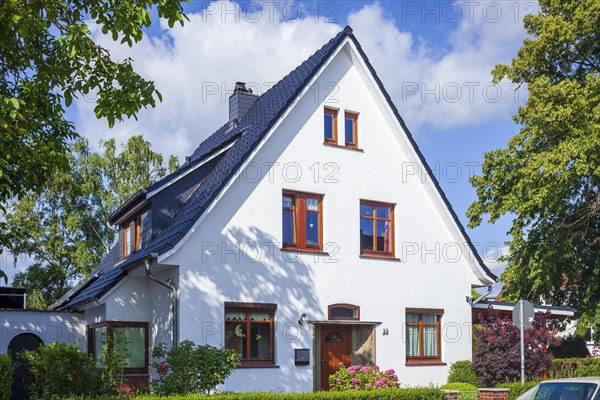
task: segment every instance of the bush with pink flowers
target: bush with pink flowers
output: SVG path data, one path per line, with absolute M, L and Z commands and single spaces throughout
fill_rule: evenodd
M 330 388 L 334 391 L 346 391 L 373 390 L 398 387 L 399 385 L 398 378 L 393 369 L 382 371 L 379 366 L 351 366 L 346 368 L 341 362 L 337 371 L 329 377 Z

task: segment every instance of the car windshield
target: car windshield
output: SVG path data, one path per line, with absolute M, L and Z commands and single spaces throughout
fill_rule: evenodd
M 596 390 L 597 385 L 593 383 L 573 382 L 547 382 L 539 385 L 527 392 L 521 397 L 518 399 L 537 400 L 591 400 Z

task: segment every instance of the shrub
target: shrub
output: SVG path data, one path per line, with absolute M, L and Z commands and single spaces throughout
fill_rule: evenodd
M 549 375 L 550 379 L 573 378 L 595 376 L 600 376 L 600 359 L 596 358 L 567 358 L 565 359 L 554 359 L 552 362 L 552 368 Z
M 152 355 L 155 360 L 152 365 L 157 371 L 159 379 L 152 381 L 151 388 L 156 394 L 163 395 L 198 393 L 208 394 L 216 389 L 218 385 L 223 383 L 240 361 L 240 354 L 230 349 L 220 349 L 207 345 L 195 345 L 192 341 L 184 340 L 177 347 L 166 351 L 165 345 L 161 344 L 153 349 Z
M 585 338 L 580 336 L 569 335 L 563 339 L 559 346 L 552 346 L 550 349 L 555 358 L 571 358 L 584 357 L 589 356 L 589 352 L 586 345 Z
M 13 379 L 14 370 L 14 366 L 11 359 L 8 355 L 0 355 L 0 400 L 9 400 L 11 396 Z
M 353 366 L 346 368 L 341 362 L 337 371 L 329 377 L 329 381 L 331 390 L 336 391 L 367 390 L 385 389 L 399 386 L 399 382 L 394 370 L 390 369 L 382 372 L 378 366 Z
M 218 394 L 209 396 L 205 395 L 171 396 L 160 399 L 163 400 L 343 400 L 347 399 L 384 400 L 445 400 L 444 393 L 435 388 L 407 388 L 397 389 L 389 388 L 380 390 L 367 391 L 339 392 L 327 391 L 304 393 L 287 393 L 289 394 L 257 392 L 249 393 L 236 393 Z M 136 400 L 156 400 L 156 396 L 142 396 L 134 398 Z M 95 398 L 95 400 L 114 400 L 114 398 L 108 397 Z
M 28 389 L 34 397 L 43 398 L 90 395 L 99 393 L 102 385 L 96 370 L 95 361 L 76 345 L 69 345 L 62 343 L 51 343 L 47 347 L 41 346 L 36 350 L 20 353 L 21 357 L 29 369 L 31 381 Z
M 461 382 L 468 383 L 477 386 L 481 383 L 478 381 L 477 376 L 473 371 L 472 366 L 472 362 L 468 360 L 463 361 L 459 361 L 452 363 L 450 367 L 448 379 L 448 383 Z
M 482 329 L 476 331 L 477 345 L 473 358 L 473 371 L 484 384 L 492 386 L 499 383 L 515 381 L 520 378 L 520 334 L 519 329 L 509 318 L 502 318 L 499 312 L 490 307 L 486 315 L 480 315 L 479 319 L 482 323 Z M 560 340 L 556 335 L 556 331 L 549 329 L 550 321 L 549 314 L 537 313 L 532 326 L 525 330 L 524 334 L 525 348 L 525 372 L 528 379 L 533 380 L 541 377 L 551 369 L 552 354 L 546 351 L 549 346 L 558 344 Z
M 505 383 L 498 386 L 500 388 L 510 388 L 509 396 L 509 400 L 515 400 L 524 393 L 528 390 L 532 388 L 540 382 L 537 381 L 526 381 L 523 385 L 519 382 L 509 383 Z

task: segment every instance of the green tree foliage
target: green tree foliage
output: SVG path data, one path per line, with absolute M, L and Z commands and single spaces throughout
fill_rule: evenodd
M 496 81 L 507 78 L 529 90 L 529 96 L 514 118 L 520 126 L 520 132 L 509 140 L 507 147 L 486 153 L 481 176 L 474 176 L 471 181 L 479 199 L 471 205 L 468 212 L 471 227 L 478 226 L 486 215 L 492 223 L 504 215 L 512 217 L 510 252 L 504 259 L 508 265 L 501 278 L 507 287 L 502 296 L 510 301 L 522 298 L 537 299 L 542 295 L 551 304 L 576 307 L 585 320 L 594 320 L 600 306 L 600 5 L 597 0 L 539 0 L 541 11 L 524 19 L 525 28 L 530 35 L 510 65 L 499 65 L 492 71 Z
M 457 361 L 451 364 L 448 377 L 448 383 L 466 383 L 477 386 L 481 383 L 478 380 L 477 376 L 472 369 L 472 362 L 469 360 L 463 360 L 461 361 Z
M 32 258 L 33 263 L 26 271 L 15 276 L 13 285 L 27 288 L 33 301 L 31 308 L 46 308 L 68 290 L 72 282 L 88 274 L 111 248 L 116 238 L 115 233 L 105 224 L 105 220 L 112 211 L 139 189 L 148 185 L 164 176 L 169 170 L 164 164 L 162 155 L 151 150 L 151 144 L 140 136 L 133 136 L 119 150 L 114 139 L 100 143 L 102 152 L 92 152 L 86 139 L 79 139 L 70 146 L 68 157 L 69 169 L 55 172 L 42 192 L 31 192 L 20 199 L 10 202 L 7 208 L 6 225 L 12 239 L 7 247 L 16 259 L 25 254 Z M 167 164 L 172 168 L 177 168 L 177 159 L 172 156 Z
M 12 391 L 14 369 L 14 365 L 9 355 L 0 354 L 0 400 L 10 400 Z
M 157 371 L 160 379 L 152 381 L 152 391 L 160 395 L 209 394 L 215 390 L 217 386 L 223 384 L 240 362 L 240 354 L 232 349 L 220 349 L 207 345 L 197 345 L 188 340 L 184 340 L 178 346 L 167 351 L 165 345 L 161 344 L 152 350 L 152 357 L 156 360 L 151 364 Z
M 93 1 L 87 0 L 66 2 L 61 0 L 29 1 L 21 0 L 3 0 L 0 4 L 0 149 L 0 213 L 9 199 L 22 196 L 30 190 L 40 190 L 53 175 L 56 168 L 66 168 L 68 164 L 68 143 L 77 137 L 73 124 L 66 119 L 66 110 L 76 98 L 90 94 L 96 99 L 95 113 L 98 118 L 106 118 L 109 126 L 113 126 L 116 120 L 133 117 L 143 108 L 154 105 L 162 98 L 152 82 L 144 79 L 134 71 L 131 59 L 113 60 L 107 50 L 93 41 L 89 25 L 96 24 L 104 34 L 112 35 L 113 40 L 130 45 L 142 39 L 144 29 L 151 25 L 151 7 L 172 27 L 176 22 L 183 23 L 182 0 L 149 0 Z M 12 238 L 0 231 L 0 248 Z

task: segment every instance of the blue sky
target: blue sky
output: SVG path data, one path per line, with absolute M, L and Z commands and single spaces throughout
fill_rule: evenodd
M 462 222 L 466 225 L 465 211 L 476 196 L 467 178 L 474 173 L 479 173 L 485 152 L 504 146 L 519 129 L 511 119 L 527 93 L 522 88 L 515 97 L 511 83 L 505 82 L 497 87 L 492 85 L 490 71 L 497 63 L 510 63 L 525 37 L 522 21 L 523 14 L 536 11 L 537 3 L 528 1 L 347 1 L 306 2 L 275 0 L 271 1 L 193 1 L 184 7 L 190 19 L 183 28 L 167 29 L 166 24 L 157 20 L 142 41 L 132 48 L 119 45 L 92 27 L 96 41 L 108 48 L 116 59 L 131 57 L 138 72 L 155 81 L 165 100 L 154 109 L 141 112 L 138 121 L 128 120 L 108 130 L 106 122 L 95 120 L 93 97 L 76 101 L 69 113 L 79 131 L 96 147 L 101 139 L 115 137 L 122 142 L 132 135 L 141 133 L 152 142 L 155 150 L 184 157 L 192 153 L 195 147 L 227 119 L 227 96 L 237 80 L 253 83 L 259 90 L 265 90 L 314 52 L 346 25 L 350 25 L 393 99 Z M 468 232 L 482 255 L 496 273 L 503 269 L 493 261 L 503 248 L 510 220 L 506 218 L 493 225 L 485 224 Z

